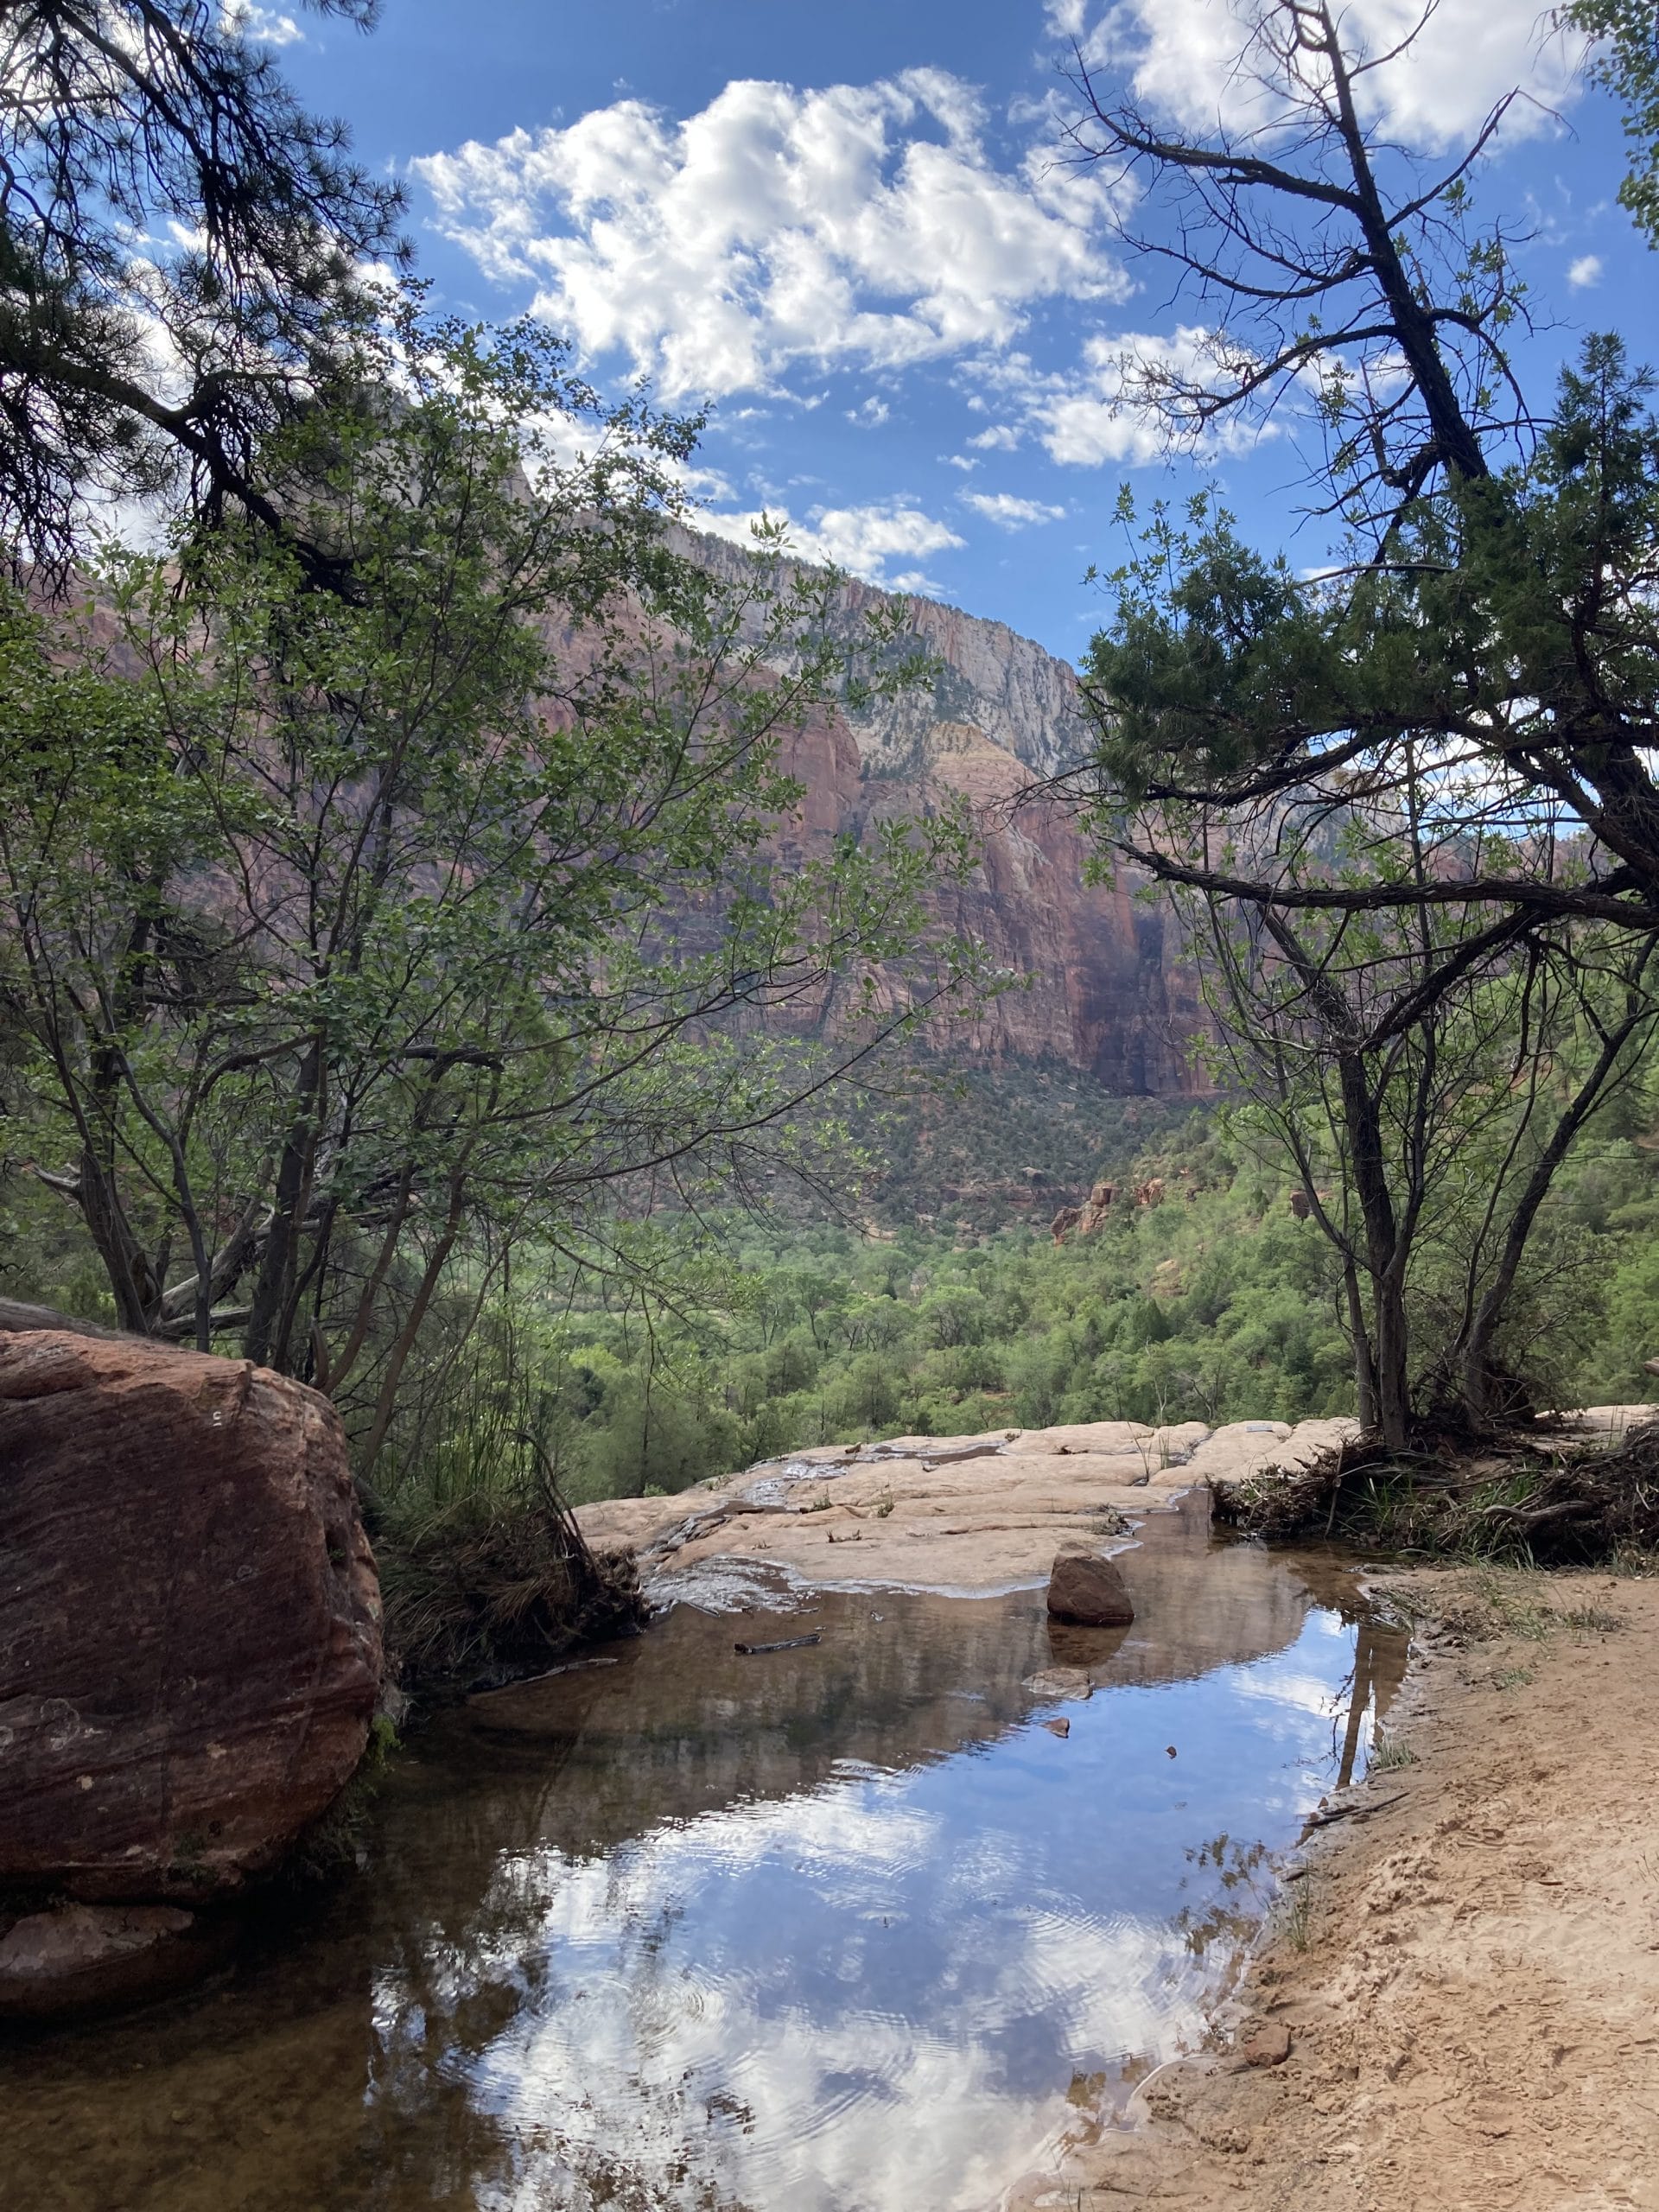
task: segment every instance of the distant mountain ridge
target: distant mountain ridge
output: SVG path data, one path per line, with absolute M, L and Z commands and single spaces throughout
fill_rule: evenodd
M 1167 901 L 1136 899 L 1143 880 L 1122 868 L 1110 887 L 1084 880 L 1090 849 L 1067 810 L 1047 798 L 1014 804 L 1031 784 L 1077 762 L 1088 750 L 1076 673 L 1067 664 L 1001 623 L 851 579 L 837 588 L 830 619 L 851 635 L 871 611 L 904 601 L 917 641 L 940 665 L 931 687 L 903 691 L 852 715 L 836 710 L 788 741 L 783 765 L 806 788 L 798 833 L 805 853 L 868 820 L 920 810 L 952 795 L 965 798 L 983 830 L 983 858 L 966 885 L 941 887 L 938 910 L 959 929 L 983 938 L 996 962 L 1027 981 L 965 1020 L 941 1027 L 933 1042 L 977 1066 L 1056 1060 L 1090 1077 L 1117 1096 L 1207 1096 L 1209 1081 L 1193 1064 L 1191 1048 L 1205 1027 L 1197 981 Z M 715 574 L 736 581 L 750 555 L 729 542 L 686 531 L 682 549 Z

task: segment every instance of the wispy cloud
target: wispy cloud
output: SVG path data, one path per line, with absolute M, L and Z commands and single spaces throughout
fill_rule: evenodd
M 764 519 L 785 527 L 791 549 L 809 561 L 828 563 L 888 588 L 937 594 L 941 587 L 914 564 L 935 554 L 960 548 L 965 541 L 950 526 L 902 499 L 855 506 L 815 506 L 800 520 L 783 507 L 740 512 L 704 512 L 697 518 L 701 527 L 739 543 L 752 543 L 755 525 Z
M 963 503 L 1001 529 L 1014 531 L 1064 518 L 1065 508 L 1004 493 L 985 493 L 969 492 L 962 494 Z
M 1024 355 L 1013 353 L 983 372 L 1003 410 L 1019 415 L 1023 430 L 1039 443 L 1052 461 L 1063 466 L 1145 465 L 1161 460 L 1176 442 L 1155 397 L 1159 381 L 1173 376 L 1185 385 L 1202 385 L 1237 372 L 1236 352 L 1222 334 L 1198 326 L 1182 326 L 1171 334 L 1127 333 L 1087 340 L 1079 362 L 1070 369 L 1042 370 Z M 1198 451 L 1240 451 L 1275 430 L 1231 417 L 1212 436 L 1191 442 Z M 987 435 L 969 443 L 1017 444 L 1020 437 Z

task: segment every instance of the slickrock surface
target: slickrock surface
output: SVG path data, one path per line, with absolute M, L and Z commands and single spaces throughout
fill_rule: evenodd
M 1132 2212 L 1140 2206 L 1226 2212 L 1601 2212 L 1659 2208 L 1659 1850 L 1655 1842 L 1652 1776 L 1659 1766 L 1659 1579 L 1421 1573 L 1383 1584 L 1427 1615 L 1417 1643 L 1424 1662 L 1389 1728 L 1415 1758 L 1383 1770 L 1345 1799 L 1345 1816 L 1319 1832 L 1245 1991 L 1231 2049 L 1160 2070 L 1130 2107 L 1136 2126 L 1101 2134 L 1081 2126 L 1055 2168 L 1013 2191 L 1006 2212 Z
M 945 1438 L 902 1437 L 872 1445 L 810 1449 L 673 1497 L 607 1501 L 582 1509 L 579 1518 L 590 1543 L 638 1548 L 645 1576 L 671 1595 L 673 1576 L 720 1558 L 772 1564 L 821 1586 L 887 1586 L 975 1593 L 1046 1579 L 1061 1540 L 1092 1538 L 1106 1548 L 1126 1534 L 1125 1519 L 1197 1484 L 1240 1480 L 1268 1465 L 1298 1463 L 1352 1432 L 1352 1423 L 1325 1420 L 1297 1425 L 1249 1421 L 1211 1430 L 1198 1421 L 1156 1429 L 1116 1421 Z
M 61 1886 L 83 1899 L 194 1899 L 237 1887 L 245 1874 L 268 1868 L 334 1797 L 360 1758 L 379 1686 L 381 1655 L 378 1578 L 353 1497 L 344 1439 L 332 1407 L 301 1385 L 248 1364 L 125 1339 L 33 1330 L 0 1336 L 0 1889 Z

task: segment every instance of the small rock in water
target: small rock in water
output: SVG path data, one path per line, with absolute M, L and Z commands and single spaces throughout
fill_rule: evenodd
M 1059 1738 L 1069 1737 L 1070 1728 L 1069 1719 L 1062 1717 L 1048 1719 L 1041 1724 L 1045 1729 Z
M 1093 1683 L 1090 1674 L 1083 1668 L 1059 1667 L 1044 1669 L 1026 1679 L 1021 1688 L 1029 1694 L 1041 1698 L 1087 1700 L 1092 1694 Z
M 1111 1560 L 1080 1543 L 1064 1546 L 1055 1557 L 1046 1598 L 1048 1613 L 1058 1618 L 1093 1625 L 1123 1625 L 1134 1621 L 1134 1608 L 1121 1573 Z

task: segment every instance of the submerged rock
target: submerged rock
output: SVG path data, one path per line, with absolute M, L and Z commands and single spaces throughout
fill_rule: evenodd
M 227 1949 L 232 1931 L 226 1923 L 205 1922 L 196 1914 L 174 1905 L 66 1905 L 23 1916 L 0 1936 L 0 2018 L 54 2018 L 159 1999 L 185 1986 L 216 1965 Z
M 1119 1625 L 1133 1622 L 1135 1610 L 1121 1573 L 1111 1560 L 1081 1545 L 1064 1547 L 1056 1556 L 1051 1574 L 1046 1599 L 1048 1613 L 1062 1620 L 1092 1625 Z
M 1021 1687 L 1030 1694 L 1042 1699 L 1090 1699 L 1094 1687 L 1092 1678 L 1086 1668 L 1058 1666 L 1043 1669 L 1027 1679 Z
M 353 1495 L 343 1433 L 333 1408 L 312 1390 L 251 1364 L 124 1338 L 31 1329 L 0 1338 L 0 1886 L 124 1901 L 193 1900 L 226 1891 L 274 1866 L 337 1795 L 361 1758 L 381 1680 L 380 1605 L 375 1567 Z

